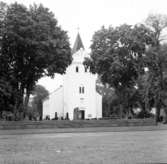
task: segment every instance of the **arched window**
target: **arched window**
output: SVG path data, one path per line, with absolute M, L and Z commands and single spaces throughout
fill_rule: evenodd
M 76 68 L 76 72 L 79 72 L 79 69 L 77 65 Z
M 84 95 L 84 87 L 82 87 L 82 92 Z
M 85 89 L 84 86 L 80 86 L 79 88 L 79 92 L 80 94 L 84 94 L 85 93 Z
M 81 95 L 82 91 L 82 87 L 79 87 L 79 92 Z

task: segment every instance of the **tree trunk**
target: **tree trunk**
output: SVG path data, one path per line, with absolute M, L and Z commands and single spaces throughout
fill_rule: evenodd
M 123 117 L 123 113 L 124 103 L 122 103 L 126 100 L 124 100 L 124 96 L 122 92 L 123 92 L 123 89 L 116 89 L 115 92 L 119 99 L 119 111 L 120 119 L 124 118 Z
M 111 114 L 110 109 L 110 103 L 108 103 L 107 111 L 109 118 Z
M 23 110 L 24 106 L 23 104 L 24 100 L 24 89 L 23 85 L 18 83 L 17 88 L 15 99 L 14 113 L 16 117 L 17 121 L 18 120 L 22 119 L 22 115 L 24 108 Z
M 123 105 L 121 103 L 119 108 L 120 110 L 120 117 L 122 120 L 123 116 Z
M 160 110 L 161 108 L 159 100 L 158 99 L 155 103 L 156 111 L 155 117 L 155 121 L 158 122 L 160 121 Z
M 43 109 L 42 100 L 39 100 L 37 106 L 37 108 L 40 118 L 41 121 L 43 117 Z
M 26 89 L 26 92 L 24 102 L 24 112 L 28 111 L 27 110 L 29 101 L 30 94 Z
M 167 121 L 167 107 L 164 108 L 164 113 L 165 115 L 163 120 L 163 124 L 164 122 L 166 125 Z
M 156 114 L 155 118 L 156 122 L 159 122 L 160 110 L 160 108 L 156 107 Z

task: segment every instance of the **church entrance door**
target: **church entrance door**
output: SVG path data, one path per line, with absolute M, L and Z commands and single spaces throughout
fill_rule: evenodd
M 78 111 L 80 112 L 80 119 L 83 119 L 81 120 L 85 119 L 85 111 L 83 110 Z
M 79 110 L 78 106 L 77 108 L 74 109 L 74 120 L 81 120 L 85 119 L 85 111 L 83 110 Z

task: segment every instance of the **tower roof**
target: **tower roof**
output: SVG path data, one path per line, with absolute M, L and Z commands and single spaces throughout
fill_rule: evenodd
M 79 33 L 78 32 L 76 39 L 72 50 L 72 54 L 73 54 L 79 50 L 81 48 L 85 49 L 84 48 L 84 45 L 83 44 Z

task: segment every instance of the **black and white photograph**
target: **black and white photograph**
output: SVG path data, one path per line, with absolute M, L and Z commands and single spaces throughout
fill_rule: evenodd
M 0 0 L 0 164 L 167 164 L 167 0 L 162 0 Z

